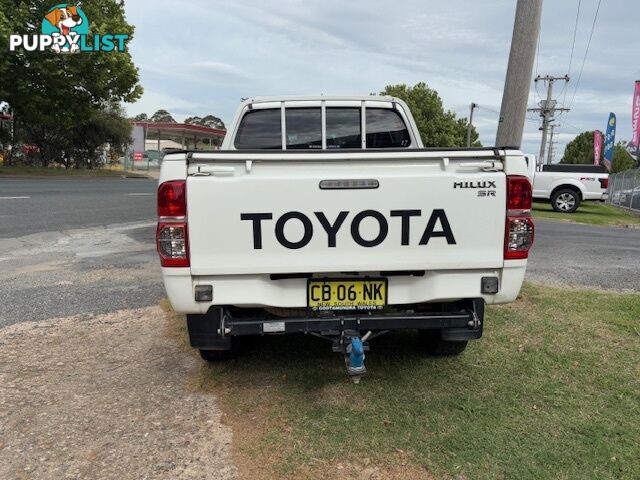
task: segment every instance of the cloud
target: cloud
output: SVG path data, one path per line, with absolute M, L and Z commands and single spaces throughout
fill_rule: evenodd
M 129 0 L 125 3 L 128 20 L 136 26 L 136 34 L 130 45 L 134 59 L 139 66 L 143 85 L 149 93 L 129 110 L 153 110 L 175 104 L 176 114 L 217 115 L 229 123 L 241 97 L 271 94 L 363 94 L 382 90 L 388 84 L 424 81 L 439 92 L 446 107 L 466 118 L 471 101 L 486 107 L 476 111 L 474 121 L 484 145 L 494 142 L 498 115 L 488 109 L 499 111 L 511 37 L 516 3 L 497 0 L 474 2 L 462 0 L 406 0 L 396 5 L 380 0 L 269 0 L 193 0 L 181 3 L 178 15 L 173 0 L 155 0 L 152 7 L 144 0 Z M 604 128 L 609 110 L 618 113 L 619 137 L 629 139 L 632 81 L 640 77 L 640 63 L 636 62 L 638 48 L 635 0 L 621 0 L 602 4 L 580 81 L 575 91 L 595 13 L 596 1 L 582 1 L 573 57 L 571 49 L 577 2 L 544 2 L 539 52 L 533 74 L 570 75 L 572 79 L 564 92 L 558 83 L 555 98 L 571 103 L 572 111 L 559 117 L 558 150 L 560 155 L 568 139 L 583 129 Z M 531 114 L 525 124 L 524 150 L 538 152 L 540 139 L 538 116 Z M 539 84 L 537 94 L 532 86 L 529 106 L 534 106 L 546 88 Z M 178 28 L 159 28 L 169 17 Z
M 197 104 L 190 100 L 174 95 L 169 95 L 162 92 L 155 91 L 147 88 L 144 93 L 141 99 L 134 104 L 127 107 L 127 113 L 130 117 L 142 113 L 146 113 L 149 117 L 158 110 L 162 108 L 171 112 L 175 119 L 179 121 L 188 116 L 188 112 L 197 109 Z
M 233 65 L 227 63 L 214 61 L 199 61 L 191 64 L 191 67 L 198 70 L 204 70 L 221 74 L 244 78 L 250 78 L 248 73 Z

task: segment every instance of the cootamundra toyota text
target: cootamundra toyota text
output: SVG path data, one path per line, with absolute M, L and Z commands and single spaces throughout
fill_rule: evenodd
M 240 336 L 303 332 L 331 339 L 334 351 L 344 353 L 349 373 L 358 378 L 364 371 L 364 353 L 374 338 L 390 330 L 417 329 L 428 354 L 459 354 L 469 341 L 482 336 L 485 305 L 514 302 L 521 287 L 535 231 L 531 216 L 532 189 L 524 155 L 518 150 L 492 148 L 458 149 L 425 149 L 406 103 L 391 97 L 320 97 L 251 98 L 241 104 L 219 151 L 174 151 L 163 158 L 158 193 L 157 245 L 167 294 L 176 312 L 186 313 L 191 344 L 208 360 L 224 359 L 234 353 L 234 341 Z

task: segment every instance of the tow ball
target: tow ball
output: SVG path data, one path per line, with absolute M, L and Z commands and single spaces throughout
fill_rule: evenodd
M 372 336 L 372 331 L 367 332 L 362 338 L 356 330 L 345 330 L 334 343 L 333 351 L 343 354 L 348 375 L 354 384 L 358 384 L 363 375 L 367 372 L 364 362 L 365 358 L 365 351 L 369 350 L 368 346 L 365 342 Z

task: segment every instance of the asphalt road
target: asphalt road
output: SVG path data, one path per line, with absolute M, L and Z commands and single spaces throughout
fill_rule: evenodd
M 580 286 L 640 292 L 640 229 L 613 227 L 592 226 L 565 222 L 536 220 L 536 230 L 534 246 L 531 251 L 527 269 L 527 279 L 555 286 Z
M 144 178 L 94 177 L 45 177 L 41 178 L 27 177 L 14 178 L 0 177 L 0 238 L 13 238 L 39 232 L 56 231 L 121 223 L 151 220 L 155 215 L 155 191 L 157 187 L 157 181 Z
M 25 320 L 38 320 L 76 315 L 87 316 L 123 309 L 156 305 L 164 295 L 155 248 L 155 192 L 158 181 L 138 178 L 50 177 L 2 178 L 0 182 L 0 305 L 0 327 Z
M 0 311 L 0 327 L 18 322 L 76 315 L 90 316 L 126 308 L 137 308 L 157 304 L 164 294 L 154 242 L 156 181 L 142 179 L 95 178 L 0 178 Z M 532 251 L 527 272 L 527 280 L 556 286 L 582 286 L 640 292 L 640 230 L 591 226 L 538 220 L 536 224 L 536 242 Z

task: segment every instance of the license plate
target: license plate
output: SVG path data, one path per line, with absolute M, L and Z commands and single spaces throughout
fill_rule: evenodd
M 328 310 L 353 310 L 358 311 L 383 309 L 387 301 L 387 279 L 311 279 L 308 283 L 308 305 L 311 309 L 319 311 Z

